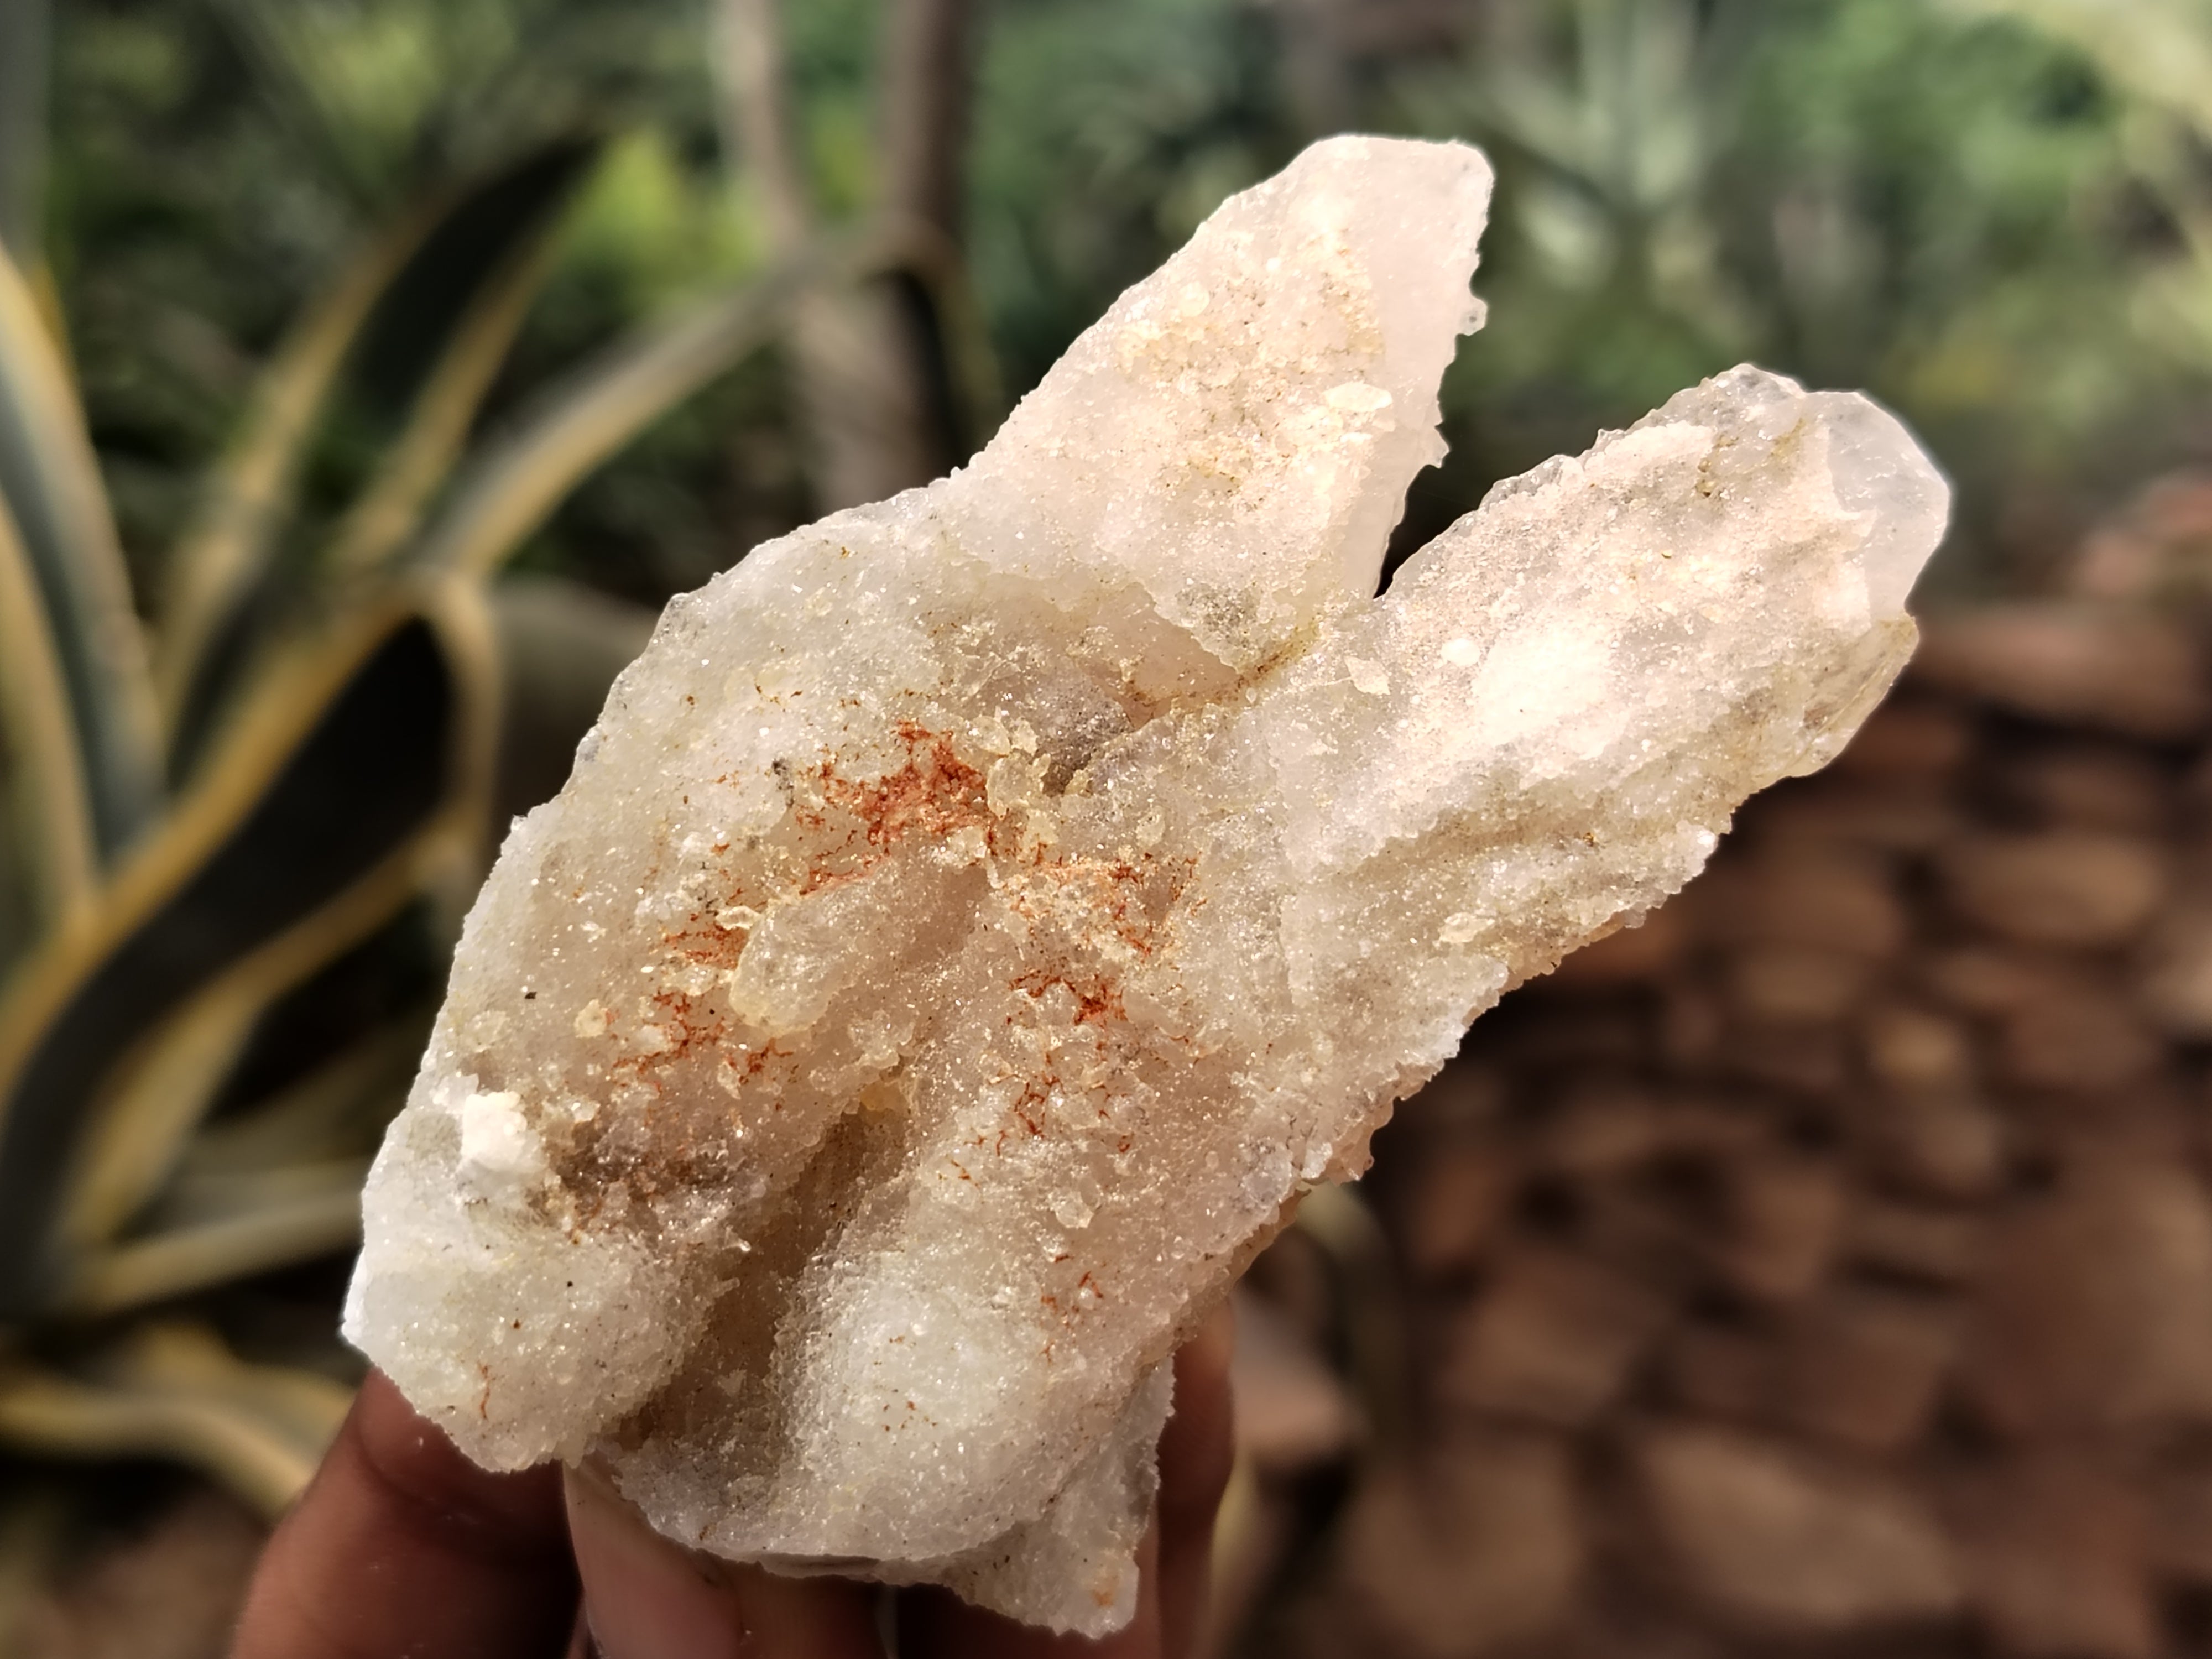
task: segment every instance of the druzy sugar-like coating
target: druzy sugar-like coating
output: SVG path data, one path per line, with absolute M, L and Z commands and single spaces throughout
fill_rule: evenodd
M 516 825 L 468 922 L 422 1073 L 372 1174 L 347 1332 L 469 1455 L 494 1468 L 586 1459 L 665 1533 L 730 1558 L 950 1587 L 1015 1617 L 1097 1635 L 1129 1617 L 1172 1352 L 1310 1185 L 1358 1173 L 1370 1134 L 1506 988 L 1658 903 L 1698 871 L 1743 797 L 1836 753 L 1901 666 L 1914 639 L 1903 600 L 1943 527 L 1948 491 L 1906 433 L 1872 404 L 1741 368 L 1682 394 L 1633 428 L 1504 485 L 1376 591 L 1386 542 L 1413 473 L 1438 457 L 1437 383 L 1479 310 L 1468 294 L 1491 175 L 1466 146 L 1343 137 L 1230 203 L 1082 338 L 969 467 L 933 486 L 794 532 L 669 608 L 648 651 L 618 682 L 562 795 Z

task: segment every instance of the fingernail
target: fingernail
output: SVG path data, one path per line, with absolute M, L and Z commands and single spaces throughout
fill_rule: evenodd
M 603 1659 L 740 1659 L 746 1632 L 738 1601 L 711 1565 L 652 1531 L 629 1506 L 593 1474 L 570 1470 L 565 1481 L 572 1541 L 585 1588 L 585 1613 L 592 1643 Z

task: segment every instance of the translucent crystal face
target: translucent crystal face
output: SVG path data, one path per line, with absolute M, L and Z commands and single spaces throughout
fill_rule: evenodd
M 1745 795 L 1835 753 L 1911 651 L 1903 599 L 1943 527 L 1948 491 L 1903 428 L 1873 404 L 1741 368 L 1685 393 L 1632 430 L 1503 485 L 1374 594 L 1385 541 L 1414 472 L 1438 457 L 1437 382 L 1479 311 L 1467 292 L 1490 189 L 1487 165 L 1466 146 L 1343 137 L 1232 201 L 1081 339 L 970 467 L 931 487 L 798 531 L 669 608 L 649 650 L 618 682 L 562 795 L 516 826 L 469 921 L 430 1052 L 372 1176 L 348 1334 L 475 1458 L 495 1468 L 586 1456 L 663 1531 L 724 1556 L 949 1586 L 1018 1618 L 1098 1634 L 1129 1616 L 1171 1352 L 1309 1185 L 1358 1173 L 1371 1133 L 1505 988 L 1656 905 L 1696 872 Z

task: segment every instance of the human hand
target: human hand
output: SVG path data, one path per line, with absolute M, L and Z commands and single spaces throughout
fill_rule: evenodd
M 271 1539 L 248 1595 L 232 1659 L 879 1659 L 875 1587 L 832 1578 L 793 1579 L 699 1556 L 659 1535 L 592 1480 L 547 1467 L 513 1475 L 490 1475 L 471 1463 L 380 1374 L 372 1373 L 313 1484 Z M 1153 1526 L 1141 1549 L 1139 1606 L 1128 1628 L 1099 1643 L 1051 1635 L 973 1608 L 939 1589 L 901 1591 L 896 1599 L 901 1659 L 1188 1659 L 1202 1620 L 1214 1515 L 1231 1467 L 1230 1327 L 1225 1310 L 1176 1358 L 1176 1408 L 1161 1440 L 1161 1492 Z

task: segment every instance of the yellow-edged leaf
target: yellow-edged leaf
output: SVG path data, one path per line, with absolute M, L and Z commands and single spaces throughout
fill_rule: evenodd
M 31 1312 L 68 1279 L 74 1249 L 106 1235 L 158 1186 L 222 1079 L 221 1058 L 257 998 L 263 1007 L 357 938 L 477 842 L 489 769 L 496 691 L 482 596 L 465 585 L 447 582 L 406 594 L 346 624 L 334 638 L 306 641 L 259 686 L 197 788 L 108 889 L 93 921 L 26 960 L 0 1006 L 0 1316 Z M 159 1060 L 174 1063 L 161 1087 L 147 1079 Z
M 217 1171 L 197 1165 L 185 1167 L 164 1192 L 155 1213 L 155 1223 L 115 1247 L 118 1250 L 269 1213 L 348 1189 L 358 1193 L 373 1160 L 373 1150 L 362 1148 L 341 1156 L 309 1157 L 245 1169 Z M 401 1102 L 395 1096 L 385 1103 L 395 1114 Z
M 544 144 L 463 193 L 394 291 L 374 333 L 396 348 L 394 362 L 370 364 L 386 398 L 406 404 L 407 415 L 363 493 L 337 526 L 325 556 L 325 567 L 341 580 L 353 580 L 390 564 L 400 556 L 464 447 L 477 415 L 557 255 L 557 230 L 577 186 L 603 149 L 597 137 L 573 137 Z
M 20 1363 L 0 1365 L 0 1441 L 20 1451 L 70 1457 L 163 1456 L 185 1462 L 210 1474 L 271 1519 L 283 1511 L 303 1489 L 350 1405 L 350 1391 L 314 1373 L 241 1362 L 204 1327 L 178 1323 L 146 1328 L 82 1370 L 64 1371 Z
M 0 728 L 14 763 L 11 770 L 23 841 L 29 848 L 33 892 L 49 927 L 58 930 L 88 910 L 93 901 L 101 862 L 60 662 L 34 573 L 4 499 L 0 499 Z
M 852 281 L 902 264 L 917 240 L 912 228 L 876 223 L 842 240 L 802 251 L 738 291 L 698 304 L 665 324 L 617 346 L 547 395 L 510 433 L 492 441 L 455 483 L 453 497 L 423 536 L 420 557 L 424 563 L 464 574 L 485 575 L 511 556 L 578 483 L 638 434 L 769 338 L 796 296 L 820 283 Z
M 309 444 L 348 355 L 376 305 L 447 209 L 443 195 L 411 213 L 352 260 L 337 282 L 287 337 L 257 385 L 240 434 L 215 471 L 198 517 L 170 556 L 164 613 L 156 641 L 157 684 L 167 727 L 173 738 L 209 648 L 257 583 L 270 557 L 276 527 L 288 514 Z
M 112 859 L 132 840 L 156 809 L 161 793 L 158 725 L 143 637 L 131 605 L 126 571 L 84 421 L 64 364 L 30 283 L 0 251 L 0 497 L 6 500 L 47 611 L 84 768 L 92 821 L 103 854 Z
M 161 688 L 173 774 L 196 767 L 211 720 L 228 712 L 240 662 L 250 655 L 241 625 L 288 526 L 298 477 L 331 415 L 341 409 L 379 432 L 377 469 L 335 533 L 328 561 L 356 577 L 390 562 L 441 482 L 541 279 L 562 210 L 603 146 L 586 134 L 551 140 L 461 186 L 441 190 L 362 260 L 307 324 L 264 386 L 248 431 L 192 540 L 182 550 L 161 659 Z
M 416 1070 L 427 1036 L 430 1010 L 386 1024 L 269 1100 L 200 1127 L 182 1156 L 175 1183 L 163 1194 L 163 1213 L 201 1214 L 190 1189 L 326 1160 L 374 1148 Z
M 215 1212 L 204 1219 L 120 1243 L 87 1255 L 57 1304 L 62 1312 L 85 1318 L 109 1316 L 331 1254 L 357 1241 L 360 1231 L 360 1194 L 368 1160 L 361 1158 L 232 1181 L 228 1193 L 200 1192 L 197 1206 Z
M 392 563 L 420 524 L 425 508 L 463 449 L 480 405 L 554 262 L 555 247 L 548 234 L 515 252 L 471 307 L 412 410 L 406 426 L 365 494 L 340 524 L 327 556 L 328 568 L 339 580 L 357 579 Z
M 335 897 L 248 956 L 183 1004 L 121 1060 L 114 1084 L 99 1097 L 70 1183 L 68 1207 L 58 1219 L 63 1247 L 74 1254 L 113 1237 L 159 1189 L 272 1003 L 391 919 L 447 865 L 469 856 L 476 823 L 449 812 L 433 822 Z

